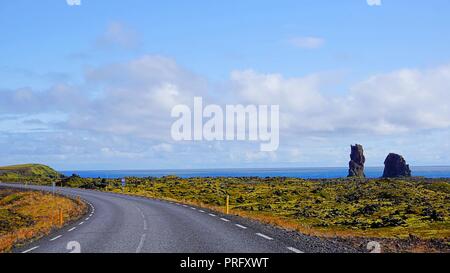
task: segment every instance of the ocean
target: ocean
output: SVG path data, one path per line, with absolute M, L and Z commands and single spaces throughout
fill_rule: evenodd
M 104 170 L 80 171 L 72 170 L 60 172 L 67 176 L 75 174 L 85 178 L 112 178 L 135 177 L 161 177 L 169 175 L 175 175 L 183 178 L 198 177 L 286 177 L 311 179 L 328 178 L 339 178 L 346 177 L 348 173 L 348 169 L 339 167 L 329 167 L 327 168 L 269 168 L 247 169 L 225 169 L 181 170 Z M 414 176 L 420 176 L 430 178 L 450 178 L 450 166 L 437 167 L 410 167 Z M 365 167 L 365 175 L 370 178 L 377 178 L 382 176 L 383 172 L 383 167 Z

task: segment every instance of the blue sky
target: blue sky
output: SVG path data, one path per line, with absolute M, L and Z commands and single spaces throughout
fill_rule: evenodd
M 365 0 L 319 1 L 143 1 L 97 1 L 82 0 L 81 6 L 68 6 L 65 0 L 35 0 L 3 1 L 0 5 L 0 96 L 0 165 L 27 162 L 42 162 L 60 169 L 133 169 L 218 167 L 346 166 L 348 159 L 349 145 L 359 141 L 366 147 L 369 165 L 380 166 L 388 152 L 395 151 L 403 154 L 413 165 L 450 165 L 450 111 L 448 107 L 450 76 L 450 2 L 446 0 L 419 1 L 383 0 L 379 6 L 369 6 Z M 160 100 L 167 84 L 176 89 L 180 103 L 200 94 L 219 104 L 228 102 L 280 104 L 282 119 L 280 150 L 275 153 L 261 153 L 253 143 L 176 143 L 169 138 L 170 112 Z M 277 82 L 275 90 L 269 84 Z

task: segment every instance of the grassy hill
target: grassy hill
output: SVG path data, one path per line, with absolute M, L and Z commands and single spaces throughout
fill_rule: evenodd
M 44 165 L 38 164 L 24 164 L 22 165 L 14 165 L 10 166 L 0 167 L 0 179 L 4 179 L 11 180 L 25 178 L 48 178 L 53 179 L 61 177 L 61 174 L 49 167 Z

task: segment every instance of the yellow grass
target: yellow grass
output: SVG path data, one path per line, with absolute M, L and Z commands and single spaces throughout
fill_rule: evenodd
M 59 213 L 59 209 L 62 209 L 63 219 L 63 225 L 70 221 L 77 219 L 86 212 L 86 204 L 63 197 L 58 196 L 54 196 L 50 194 L 32 191 L 26 192 L 15 192 L 16 198 L 12 201 L 8 201 L 8 196 L 4 197 L 0 202 L 0 208 L 4 211 L 10 212 L 14 215 L 19 215 L 31 220 L 29 225 L 17 227 L 7 231 L 0 229 L 0 252 L 7 252 L 11 250 L 13 246 L 19 245 L 34 239 L 36 239 L 48 234 L 54 229 L 60 227 Z M 9 221 L 7 217 L 2 221 Z

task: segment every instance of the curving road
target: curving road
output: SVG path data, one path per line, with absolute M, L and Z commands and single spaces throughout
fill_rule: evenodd
M 351 250 L 343 246 L 323 241 L 319 239 L 302 235 L 295 236 L 289 235 L 285 231 L 234 216 L 226 216 L 203 209 L 171 202 L 97 191 L 67 188 L 58 188 L 58 193 L 69 196 L 79 196 L 90 205 L 90 211 L 80 220 L 48 236 L 15 251 L 29 253 L 66 253 L 73 249 L 69 243 L 79 245 L 82 253 L 234 253 L 290 253 L 313 252 L 346 252 Z M 0 183 L 0 186 L 16 187 L 50 191 L 52 187 L 15 185 Z

